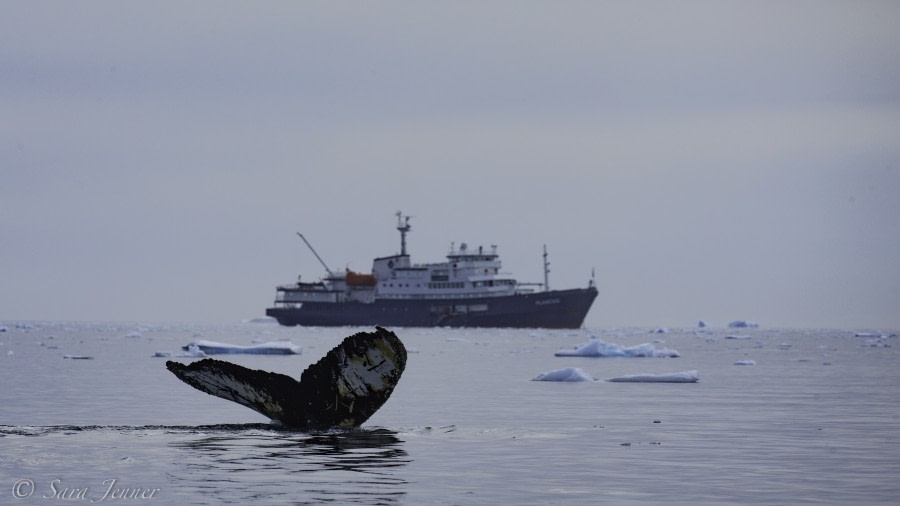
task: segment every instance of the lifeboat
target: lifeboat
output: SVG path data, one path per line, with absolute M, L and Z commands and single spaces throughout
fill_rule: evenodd
M 376 281 L 374 275 L 368 274 L 364 274 L 356 273 L 352 271 L 348 271 L 346 277 L 346 282 L 348 286 L 376 286 Z

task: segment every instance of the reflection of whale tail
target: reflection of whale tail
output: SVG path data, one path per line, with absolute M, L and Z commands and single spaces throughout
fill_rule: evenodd
M 361 332 L 346 338 L 320 360 L 303 371 L 299 382 L 286 375 L 250 369 L 232 363 L 211 359 L 205 359 L 186 365 L 171 360 L 166 363 L 167 368 L 184 382 L 204 392 L 239 403 L 288 426 L 304 428 L 355 427 L 363 423 L 386 402 L 400 378 L 406 364 L 407 354 L 404 346 L 394 333 L 377 326 L 375 332 Z

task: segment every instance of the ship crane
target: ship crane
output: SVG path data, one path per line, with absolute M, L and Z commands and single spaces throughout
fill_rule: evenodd
M 335 277 L 334 273 L 331 271 L 327 265 L 314 249 L 309 242 L 301 233 L 297 232 L 297 235 L 305 242 L 308 247 L 323 266 L 328 273 L 331 278 Z

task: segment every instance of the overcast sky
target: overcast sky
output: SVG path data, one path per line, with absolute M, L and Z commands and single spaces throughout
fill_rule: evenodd
M 409 246 L 414 262 L 441 261 L 452 242 L 498 246 L 505 269 L 523 281 L 542 281 L 541 247 L 549 245 L 552 288 L 585 287 L 594 268 L 600 293 L 586 321 L 587 326 L 680 325 L 748 319 L 767 327 L 900 328 L 900 2 L 575 2 L 479 1 L 465 2 L 52 2 L 4 1 L 0 18 L 0 320 L 234 321 L 261 316 L 274 299 L 276 285 L 325 273 L 294 232 L 303 232 L 332 267 L 369 271 L 372 258 L 399 252 L 396 210 L 413 215 Z

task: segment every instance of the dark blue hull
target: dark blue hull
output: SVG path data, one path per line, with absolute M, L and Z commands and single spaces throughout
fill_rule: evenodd
M 390 327 L 501 327 L 524 328 L 580 328 L 597 294 L 595 286 L 590 288 L 529 293 L 497 297 L 479 297 L 460 299 L 379 299 L 372 303 L 350 302 L 339 303 L 307 302 L 294 308 L 270 308 L 265 311 L 267 315 L 275 318 L 283 326 L 369 326 L 376 325 Z

